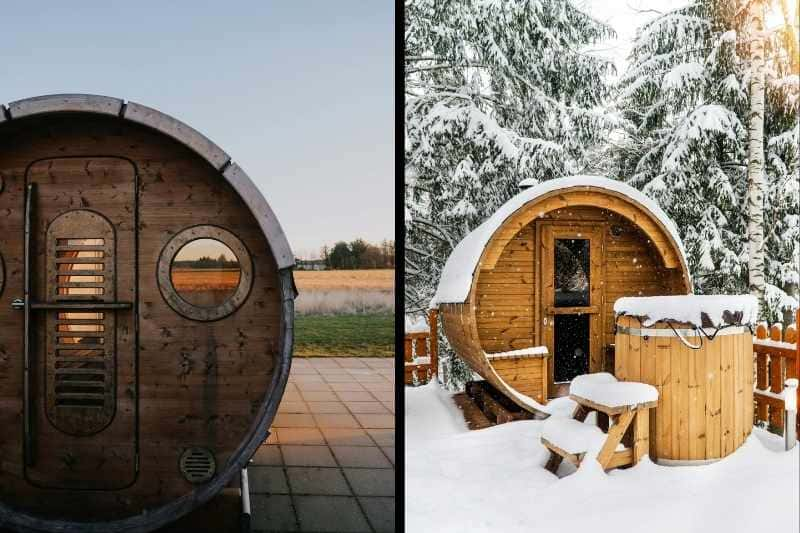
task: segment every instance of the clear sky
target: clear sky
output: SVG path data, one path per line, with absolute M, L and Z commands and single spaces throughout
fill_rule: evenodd
M 79 2 L 3 2 L 0 44 L 0 103 L 49 93 L 80 92 L 109 95 L 146 104 L 178 118 L 207 135 L 231 155 L 253 178 L 275 211 L 297 256 L 317 253 L 321 245 L 361 237 L 371 241 L 394 238 L 394 3 L 388 0 L 216 1 L 88 0 Z

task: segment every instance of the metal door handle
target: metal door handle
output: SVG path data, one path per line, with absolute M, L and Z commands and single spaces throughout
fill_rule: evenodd
M 12 301 L 11 306 L 12 310 L 24 310 L 25 308 L 25 300 L 21 298 L 17 298 Z

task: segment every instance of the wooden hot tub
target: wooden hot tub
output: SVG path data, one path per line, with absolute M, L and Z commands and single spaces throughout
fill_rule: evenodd
M 650 431 L 650 457 L 661 464 L 688 464 L 712 461 L 728 456 L 741 446 L 750 433 L 753 425 L 753 367 L 752 334 L 742 313 L 728 313 L 729 322 L 719 323 L 704 317 L 703 324 L 665 319 L 651 320 L 641 316 L 617 315 L 615 374 L 621 381 L 636 381 L 651 384 L 659 390 L 658 408 L 651 410 Z M 693 295 L 670 298 L 699 298 Z M 622 300 L 642 300 L 637 297 Z

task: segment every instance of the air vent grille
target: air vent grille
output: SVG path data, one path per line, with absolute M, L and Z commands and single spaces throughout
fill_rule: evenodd
M 180 459 L 180 470 L 185 479 L 191 483 L 198 484 L 207 482 L 213 478 L 216 470 L 216 462 L 213 454 L 209 449 L 198 447 L 192 447 L 184 451 Z

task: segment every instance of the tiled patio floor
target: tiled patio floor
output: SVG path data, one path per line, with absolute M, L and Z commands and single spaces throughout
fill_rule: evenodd
M 273 434 L 256 454 L 249 469 L 253 530 L 259 532 L 286 531 L 320 532 L 375 532 L 394 531 L 395 428 L 394 407 L 394 360 L 390 358 L 294 358 L 286 392 L 273 425 Z

